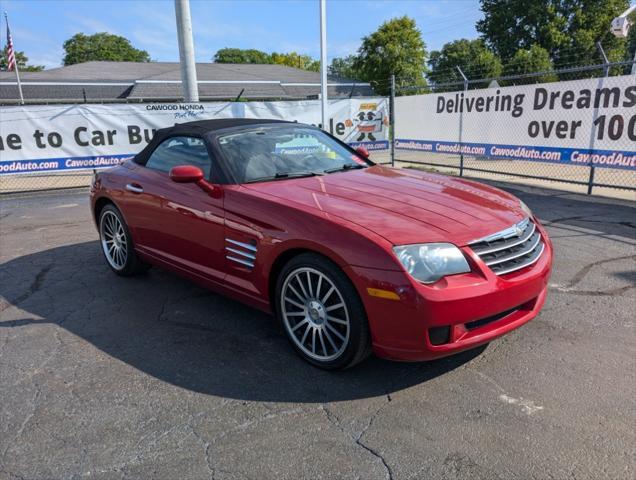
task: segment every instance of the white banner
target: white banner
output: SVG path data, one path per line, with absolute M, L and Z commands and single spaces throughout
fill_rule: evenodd
M 623 76 L 511 87 L 499 87 L 458 92 L 399 97 L 395 99 L 396 148 L 421 151 L 479 156 L 615 168 L 636 169 L 636 75 Z
M 156 104 L 56 105 L 5 107 L 0 108 L 0 174 L 11 174 L 49 171 L 103 168 L 117 164 L 139 152 L 152 138 L 154 130 L 189 121 L 219 118 L 247 118 L 280 119 L 318 125 L 321 117 L 319 100 L 281 102 L 239 102 L 184 104 L 160 103 Z M 329 104 L 329 132 L 352 146 L 364 145 L 368 150 L 388 149 L 388 100 L 383 98 L 332 100 Z

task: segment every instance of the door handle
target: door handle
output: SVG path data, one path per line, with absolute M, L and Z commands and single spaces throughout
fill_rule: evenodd
M 192 217 L 196 217 L 196 214 L 191 210 L 186 208 L 180 207 L 176 207 L 175 210 L 179 213 L 186 216 Z
M 140 185 L 136 184 L 127 184 L 125 188 L 126 188 L 126 190 L 136 193 L 143 193 L 144 190 L 143 189 Z

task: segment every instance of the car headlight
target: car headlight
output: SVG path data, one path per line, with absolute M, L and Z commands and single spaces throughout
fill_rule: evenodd
M 395 254 L 400 262 L 411 276 L 422 283 L 432 283 L 447 275 L 470 272 L 470 268 L 462 252 L 454 245 L 446 243 L 430 243 L 426 244 L 418 244 L 401 246 L 397 246 L 393 248 Z
M 532 218 L 533 216 L 533 214 L 529 207 L 523 202 L 524 201 L 519 200 L 520 207 L 525 214 L 529 216 L 528 217 Z

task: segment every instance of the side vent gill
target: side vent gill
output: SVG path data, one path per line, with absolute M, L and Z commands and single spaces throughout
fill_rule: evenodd
M 257 248 L 256 246 L 251 244 L 242 242 L 228 238 L 225 238 L 227 244 L 225 248 L 226 252 L 226 258 L 231 261 L 250 268 L 254 268 L 254 263 L 256 258 Z

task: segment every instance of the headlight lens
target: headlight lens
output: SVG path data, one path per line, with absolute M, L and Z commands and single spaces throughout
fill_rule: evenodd
M 417 280 L 423 283 L 432 283 L 447 275 L 470 272 L 470 268 L 463 254 L 456 246 L 446 243 L 431 243 L 427 244 L 419 244 L 400 246 L 394 247 L 394 251 L 399 261 L 410 275 Z
M 523 202 L 524 201 L 519 200 L 520 207 L 525 214 L 529 216 L 528 217 L 532 218 L 533 216 L 533 214 L 529 207 Z

